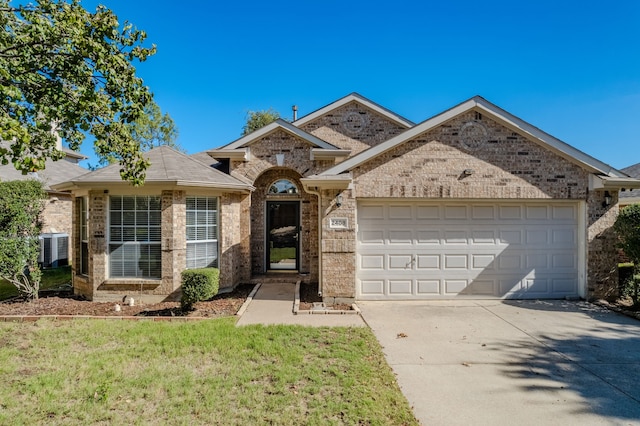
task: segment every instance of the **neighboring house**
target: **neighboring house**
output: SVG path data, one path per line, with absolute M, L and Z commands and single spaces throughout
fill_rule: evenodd
M 620 198 L 619 202 L 621 208 L 622 207 L 632 204 L 640 203 L 640 189 L 636 189 L 630 190 L 626 188 L 620 192 Z M 638 163 L 623 169 L 621 171 L 633 178 L 640 179 L 640 163 Z
M 188 157 L 164 146 L 146 153 L 151 163 L 145 185 L 137 189 L 121 181 L 116 164 L 55 186 L 59 190 L 71 190 L 76 198 L 75 231 L 75 254 L 84 261 L 74 263 L 74 291 L 94 300 L 115 300 L 133 291 L 147 299 L 177 298 L 180 291 L 180 272 L 188 267 L 219 266 L 222 288 L 228 288 L 275 273 L 317 283 L 324 300 L 329 304 L 355 300 L 484 298 L 524 298 L 607 297 L 617 289 L 615 238 L 611 227 L 618 213 L 618 189 L 640 188 L 640 182 L 587 155 L 477 96 L 417 125 L 359 95 L 351 94 L 291 123 L 279 120 L 220 148 Z
M 30 173 L 23 175 L 21 171 L 16 170 L 13 164 L 0 165 L 0 181 L 22 180 L 29 179 L 37 179 L 41 181 L 47 194 L 47 198 L 42 215 L 42 233 L 48 238 L 62 234 L 66 234 L 65 244 L 60 246 L 61 250 L 60 254 L 55 247 L 56 260 L 51 257 L 51 252 L 48 251 L 45 257 L 43 242 L 41 257 L 42 261 L 46 258 L 50 261 L 44 266 L 52 266 L 51 260 L 54 266 L 58 265 L 57 258 L 63 259 L 62 264 L 71 263 L 72 255 L 67 242 L 71 240 L 72 230 L 72 198 L 69 191 L 53 190 L 52 186 L 89 172 L 77 163 L 87 157 L 69 149 L 59 146 L 58 148 L 64 152 L 65 157 L 59 161 L 46 160 L 44 169 L 35 173 Z M 48 250 L 52 242 L 48 241 L 47 246 Z

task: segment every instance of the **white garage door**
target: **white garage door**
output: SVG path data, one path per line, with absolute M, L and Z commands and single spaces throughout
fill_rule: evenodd
M 442 203 L 418 202 L 412 203 L 358 202 L 357 298 L 363 300 L 418 299 L 471 297 L 478 298 L 560 298 L 578 296 L 578 204 L 557 202 L 551 204 L 498 202 L 494 203 Z

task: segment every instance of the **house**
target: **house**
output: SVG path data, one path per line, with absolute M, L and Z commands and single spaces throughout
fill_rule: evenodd
M 627 189 L 620 191 L 620 198 L 619 203 L 621 208 L 628 205 L 633 204 L 640 203 L 640 189 L 626 190 Z M 629 176 L 640 180 L 640 162 L 631 166 L 625 168 L 621 170 Z
M 42 215 L 42 233 L 48 237 L 60 235 L 65 236 L 64 241 L 60 248 L 60 253 L 55 246 L 56 255 L 53 259 L 49 250 L 45 253 L 45 244 L 41 246 L 41 258 L 46 266 L 58 265 L 58 258 L 62 260 L 61 264 L 71 263 L 72 254 L 69 248 L 68 242 L 72 232 L 72 197 L 69 191 L 54 190 L 52 186 L 81 175 L 87 173 L 87 169 L 81 167 L 79 163 L 85 156 L 63 147 L 59 144 L 58 148 L 66 155 L 63 159 L 56 161 L 50 159 L 46 160 L 44 169 L 35 173 L 24 175 L 11 164 L 0 165 L 0 181 L 22 180 L 29 179 L 37 179 L 41 181 L 47 194 L 47 198 Z M 44 262 L 44 258 L 48 258 L 49 262 Z
M 94 300 L 114 300 L 135 291 L 139 297 L 161 299 L 179 297 L 181 270 L 202 266 L 220 267 L 222 288 L 228 288 L 275 273 L 318 284 L 318 290 L 327 304 L 358 300 L 484 298 L 528 298 L 609 297 L 617 288 L 615 239 L 611 227 L 618 213 L 619 188 L 640 188 L 640 182 L 587 155 L 477 96 L 417 124 L 359 95 L 353 93 L 290 123 L 281 119 L 215 150 L 188 156 L 164 147 L 146 153 L 151 163 L 145 185 L 136 189 L 121 181 L 116 164 L 55 186 L 60 190 L 71 190 L 75 196 L 74 251 L 81 260 L 74 265 L 74 291 Z

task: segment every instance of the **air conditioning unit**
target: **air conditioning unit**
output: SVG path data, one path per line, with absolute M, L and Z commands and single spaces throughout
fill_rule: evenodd
M 67 233 L 46 233 L 39 236 L 40 246 L 39 264 L 45 268 L 53 268 L 68 265 L 69 253 L 69 238 Z

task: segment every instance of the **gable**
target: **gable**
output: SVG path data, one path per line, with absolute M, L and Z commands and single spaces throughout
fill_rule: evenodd
M 600 175 L 615 178 L 625 177 L 625 174 L 546 133 L 541 130 L 503 110 L 480 97 L 477 96 L 460 104 L 417 125 L 401 134 L 370 149 L 346 160 L 340 164 L 325 171 L 321 175 L 334 175 L 343 173 L 361 165 L 394 148 L 452 120 L 461 115 L 472 112 L 479 117 L 487 117 L 497 122 L 518 135 L 523 137 L 549 151 L 582 168 L 587 171 Z M 459 129 L 462 137 L 474 137 L 473 133 L 482 132 L 481 127 L 467 126 Z M 485 139 L 487 135 L 475 134 L 476 138 Z
M 403 132 L 408 128 L 405 123 L 399 123 L 370 108 L 359 100 L 352 100 L 346 104 L 317 117 L 307 122 L 296 123 L 301 129 L 342 149 L 349 149 L 354 155 L 379 144 Z
M 589 185 L 589 173 L 582 168 L 492 119 L 471 110 L 396 146 L 351 170 L 357 197 L 505 198 L 545 198 L 584 199 Z

